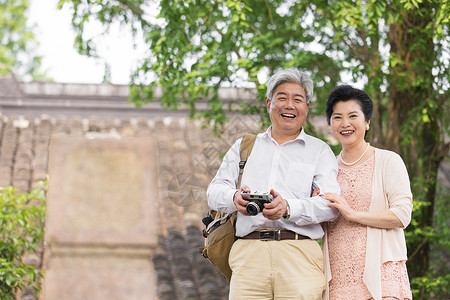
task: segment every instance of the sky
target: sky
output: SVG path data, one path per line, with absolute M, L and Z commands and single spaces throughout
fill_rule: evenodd
M 42 69 L 47 71 L 47 76 L 51 78 L 56 82 L 69 83 L 100 83 L 103 81 L 104 69 L 103 63 L 91 58 L 86 57 L 78 54 L 73 46 L 75 34 L 71 26 L 71 14 L 68 7 L 63 7 L 62 11 L 57 8 L 58 0 L 31 0 L 30 4 L 29 21 L 32 26 L 39 44 L 38 52 L 43 58 Z M 111 83 L 116 84 L 128 84 L 131 71 L 138 63 L 138 58 L 143 56 L 145 50 L 143 44 L 136 49 L 133 48 L 133 41 L 130 33 L 116 25 L 107 37 L 102 39 L 99 51 L 101 56 L 105 57 L 111 65 Z M 94 33 L 96 29 L 92 26 L 87 29 Z

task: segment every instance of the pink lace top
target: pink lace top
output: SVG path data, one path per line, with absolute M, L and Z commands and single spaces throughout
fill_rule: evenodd
M 366 226 L 356 223 L 348 221 L 340 215 L 335 221 L 329 223 L 328 228 L 328 242 L 332 279 L 330 282 L 330 300 L 336 300 L 340 299 L 351 300 L 371 299 L 372 298 L 362 279 L 364 270 L 366 252 L 367 230 Z M 341 194 L 347 201 L 352 208 L 359 211 L 368 211 L 370 205 L 372 194 L 372 183 L 375 161 L 374 155 L 363 163 L 348 169 L 339 168 L 338 181 L 341 187 Z M 381 266 L 382 282 L 382 291 L 383 299 L 412 299 L 409 285 L 409 281 L 405 262 L 387 262 Z

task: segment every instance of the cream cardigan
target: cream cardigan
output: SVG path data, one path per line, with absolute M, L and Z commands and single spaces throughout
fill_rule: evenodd
M 388 209 L 394 213 L 399 219 L 403 225 L 403 228 L 385 229 L 381 229 L 367 226 L 367 239 L 365 265 L 363 276 L 363 280 L 374 300 L 382 300 L 381 281 L 381 265 L 386 262 L 391 261 L 403 261 L 407 260 L 407 254 L 406 243 L 403 229 L 407 227 L 411 219 L 412 205 L 412 196 L 409 178 L 404 162 L 399 155 L 391 151 L 375 148 L 375 160 L 374 175 L 372 185 L 372 197 L 369 211 L 380 211 Z M 324 300 L 329 300 L 328 282 L 331 280 L 331 273 L 328 253 L 327 232 L 325 229 L 325 234 L 323 241 L 324 263 L 327 282 L 327 287 L 323 297 Z

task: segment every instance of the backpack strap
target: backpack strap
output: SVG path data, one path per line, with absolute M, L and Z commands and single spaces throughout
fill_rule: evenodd
M 237 188 L 238 190 L 240 188 L 241 180 L 244 168 L 247 160 L 252 150 L 256 137 L 256 135 L 247 133 L 243 138 L 241 143 L 240 150 L 240 154 L 239 171 L 239 175 L 238 179 Z M 201 220 L 206 227 L 203 231 L 204 237 L 207 237 L 206 228 L 211 222 L 224 216 L 232 216 L 236 217 L 236 213 L 230 214 L 223 213 L 210 209 L 207 216 Z
M 245 165 L 254 145 L 256 137 L 256 135 L 248 133 L 243 137 L 240 148 L 239 176 L 237 185 L 237 189 L 239 189 L 241 184 L 242 175 L 244 170 Z

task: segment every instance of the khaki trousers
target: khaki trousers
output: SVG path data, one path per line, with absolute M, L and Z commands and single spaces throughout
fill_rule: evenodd
M 326 284 L 323 269 L 323 258 L 322 251 L 317 241 L 308 239 L 300 240 L 263 241 L 238 239 L 233 245 L 229 258 L 229 263 L 233 272 L 230 284 L 229 300 L 252 299 L 256 300 L 273 299 L 320 300 Z

